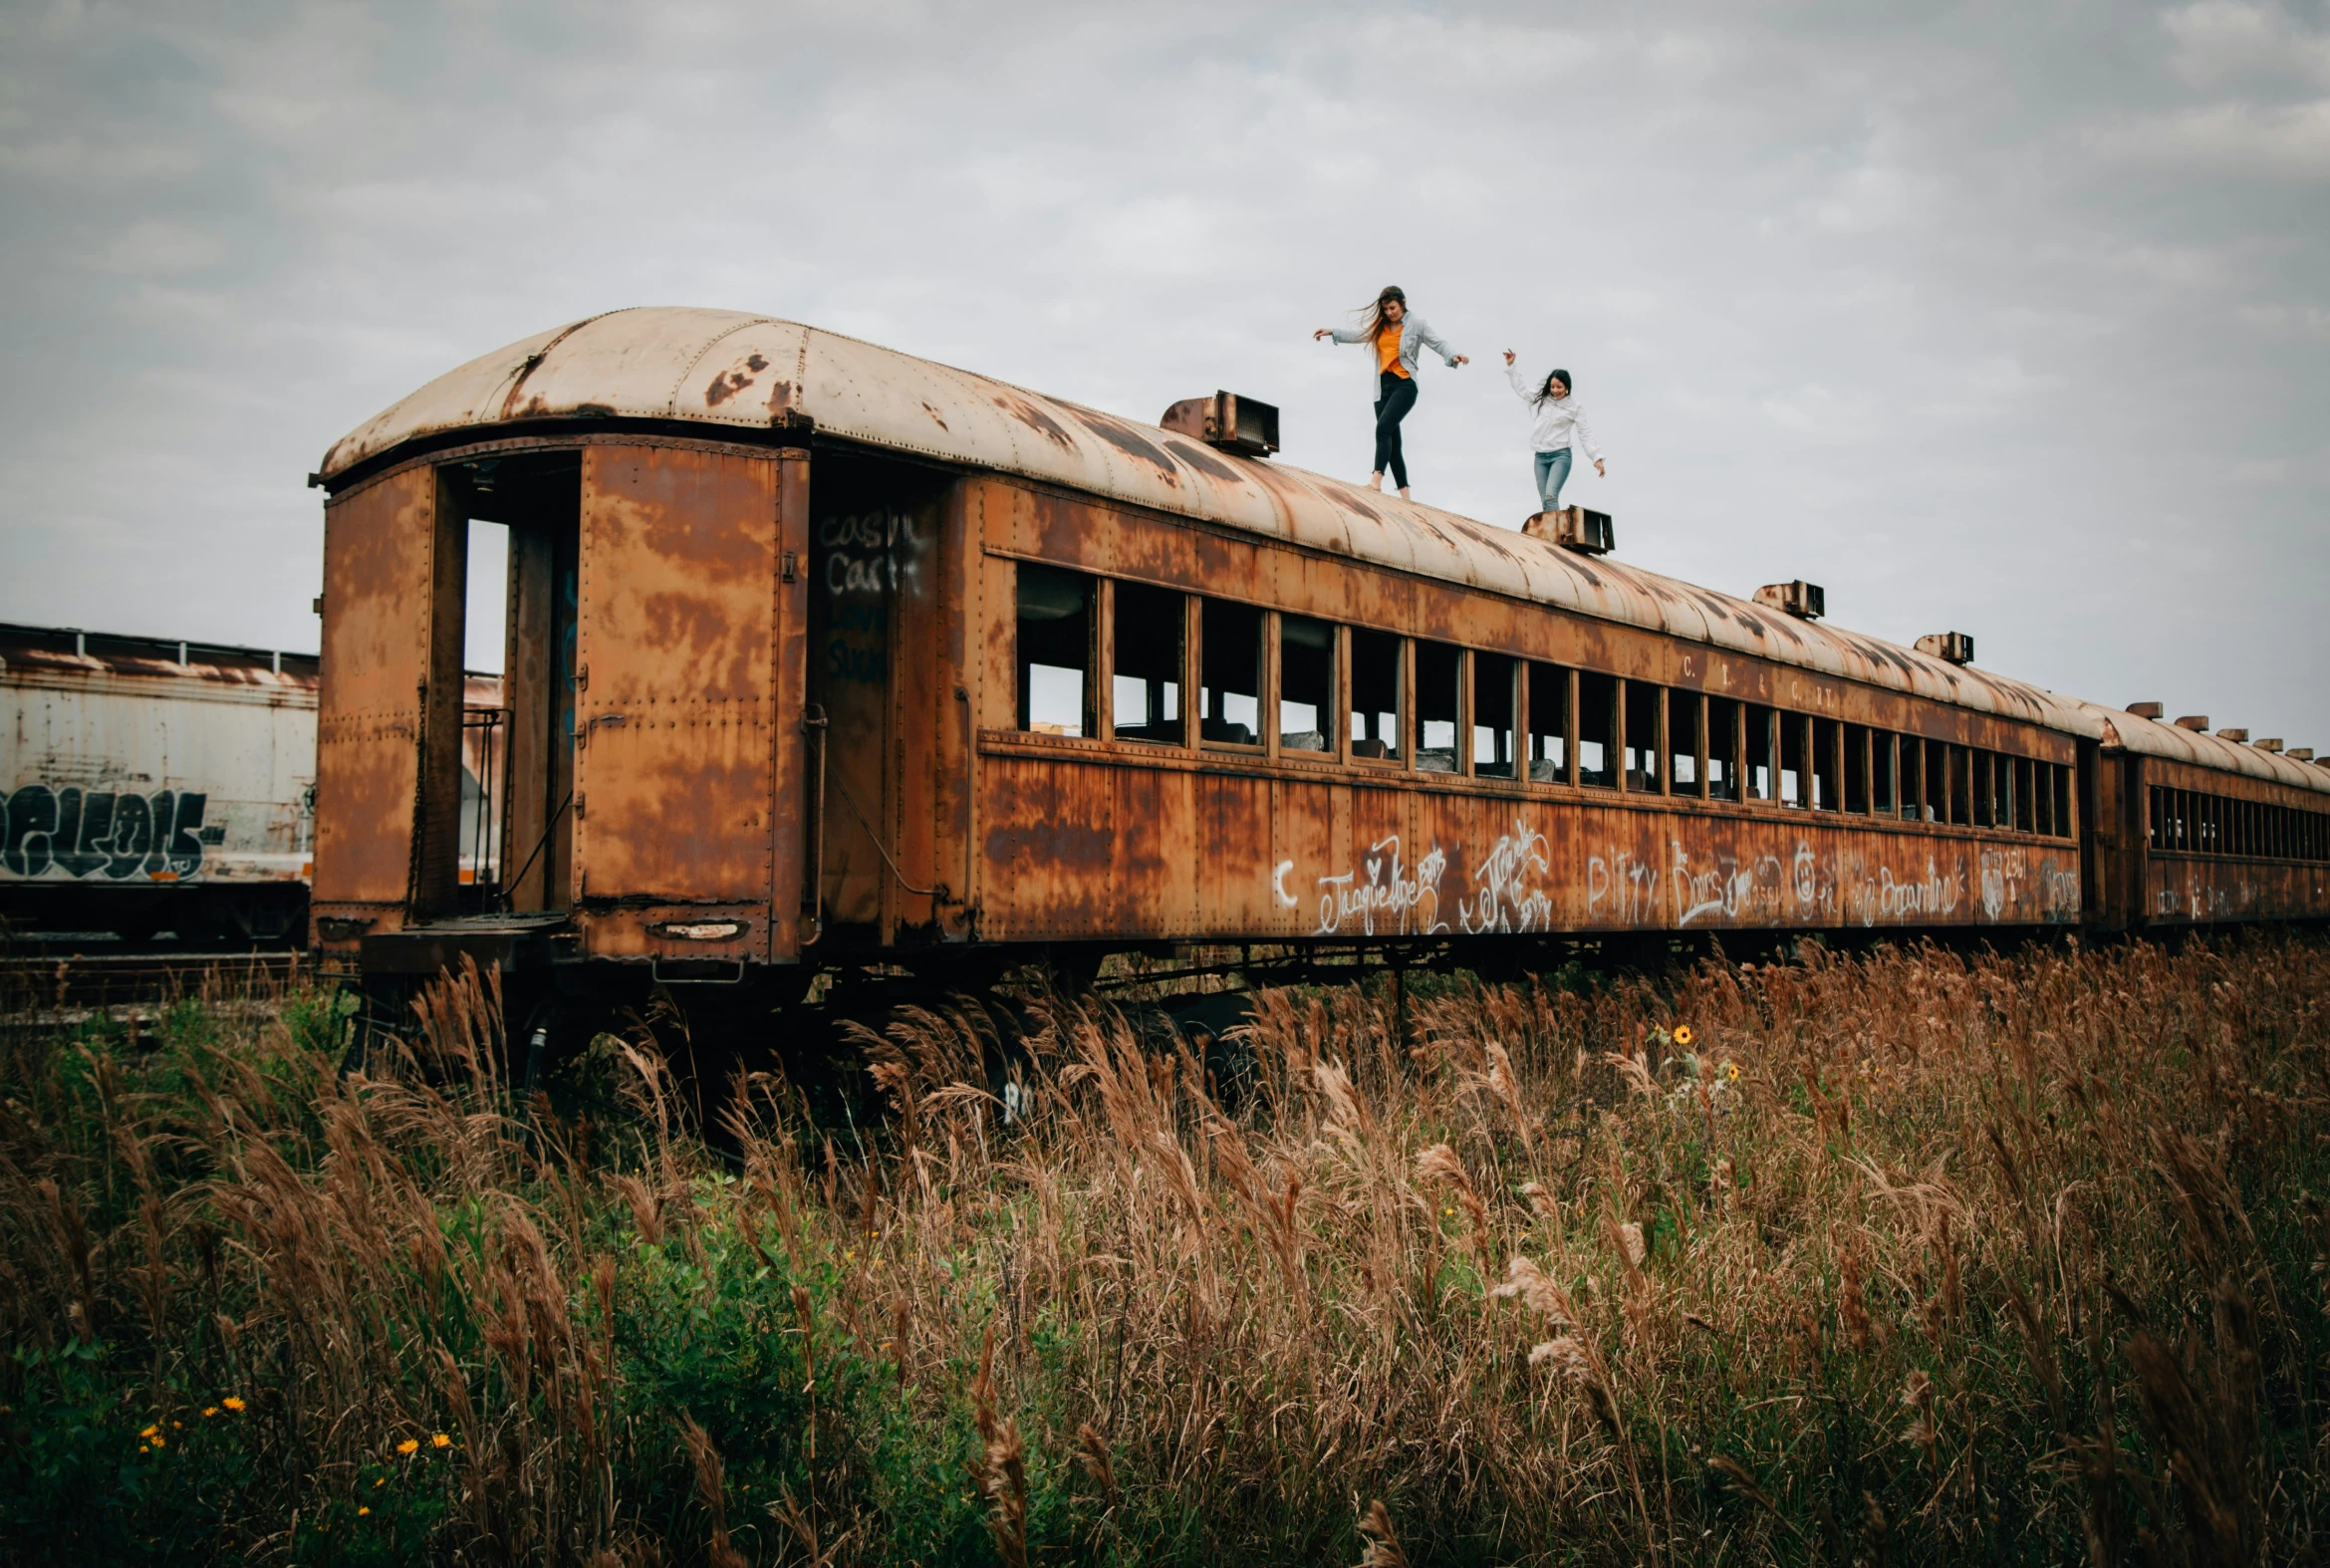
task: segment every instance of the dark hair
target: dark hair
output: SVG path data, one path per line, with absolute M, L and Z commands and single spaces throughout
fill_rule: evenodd
M 1565 395 L 1575 388 L 1569 373 L 1565 370 L 1556 368 L 1549 373 L 1532 400 L 1535 404 L 1540 405 L 1553 398 L 1552 384 L 1557 381 L 1562 385 Z
M 1388 285 L 1380 291 L 1376 300 L 1364 310 L 1362 332 L 1366 339 L 1373 340 L 1381 336 L 1389 325 L 1385 317 L 1384 307 L 1390 302 L 1399 301 L 1406 308 L 1407 298 L 1403 289 L 1396 285 Z

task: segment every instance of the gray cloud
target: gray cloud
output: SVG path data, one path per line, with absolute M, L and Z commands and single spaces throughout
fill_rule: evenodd
M 1615 512 L 1630 559 L 1734 592 L 1799 574 L 1825 582 L 1839 622 L 1898 640 L 1950 626 L 1975 633 L 1984 664 L 2108 701 L 2146 698 L 2330 747 L 2321 620 L 2330 574 L 2330 19 L 2319 4 L 1875 6 L 1811 1 L 1784 7 L 1277 7 L 1205 15 L 1073 6 L 17 5 L 0 11 L 0 413 L 5 617 L 313 647 L 320 511 L 299 480 L 333 438 L 432 375 L 547 324 L 627 303 L 696 303 L 778 312 L 1149 419 L 1173 398 L 1224 385 L 1281 401 L 1291 462 L 1351 475 L 1368 460 L 1366 370 L 1307 335 L 1394 280 L 1478 364 L 1425 374 L 1410 440 L 1420 495 L 1509 525 L 1531 507 L 1525 419 L 1494 369 L 1497 349 L 1575 370 L 1613 463 L 1571 493 Z

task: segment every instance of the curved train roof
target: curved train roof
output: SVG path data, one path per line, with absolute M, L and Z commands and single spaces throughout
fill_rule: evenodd
M 2330 770 L 2156 723 L 1830 626 L 1814 624 L 1602 557 L 1589 559 L 1525 535 L 1268 460 L 1237 457 L 1158 428 L 794 322 L 734 311 L 640 307 L 608 313 L 536 334 L 446 373 L 346 435 L 328 451 L 319 473 L 329 482 L 411 441 L 530 420 L 605 417 L 679 421 L 761 432 L 807 419 L 820 433 L 962 465 L 1008 472 L 1339 555 L 2021 720 L 2155 754 L 2330 792 Z

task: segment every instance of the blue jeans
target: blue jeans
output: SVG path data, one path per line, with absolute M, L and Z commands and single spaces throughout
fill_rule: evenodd
M 1572 461 L 1572 451 L 1569 447 L 1551 451 L 1539 451 L 1535 453 L 1535 474 L 1543 510 L 1550 511 L 1558 509 L 1560 492 L 1570 472 Z

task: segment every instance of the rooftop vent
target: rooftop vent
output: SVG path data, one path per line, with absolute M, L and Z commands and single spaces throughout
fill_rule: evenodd
M 2292 759 L 2304 762 L 2312 762 L 2315 756 L 2313 749 L 2309 747 L 2294 747 L 2288 749 L 2285 754 Z
M 2165 712 L 2165 706 L 2159 701 L 2145 701 L 2128 704 L 2126 710 L 2134 716 L 2156 720 L 2162 719 Z
M 2269 752 L 2280 753 L 2285 749 L 2281 738 L 2261 738 L 2253 742 L 2255 748 Z
M 1524 522 L 1522 531 L 1528 535 L 1586 555 L 1608 555 L 1615 547 L 1614 525 L 1609 514 L 1577 506 L 1535 513 Z
M 2209 721 L 2206 715 L 2189 715 L 2181 716 L 2174 720 L 2174 726 L 2197 732 L 2204 732 L 2208 729 Z
M 1758 589 L 1753 599 L 1756 603 L 1808 621 L 1821 619 L 1825 614 L 1825 592 L 1820 586 L 1799 580 L 1789 583 L 1767 585 Z
M 1198 439 L 1219 448 L 1251 456 L 1266 456 L 1280 449 L 1278 407 L 1219 390 L 1212 396 L 1184 399 L 1169 406 L 1159 421 L 1164 428 Z
M 1970 635 L 1954 632 L 1922 636 L 1917 639 L 1915 646 L 1917 651 L 1957 665 L 1969 664 L 1974 658 L 1974 643 Z
M 2215 730 L 2215 737 L 2238 743 L 2245 743 L 2249 738 L 2249 731 L 2245 728 L 2238 728 L 2228 727 Z

